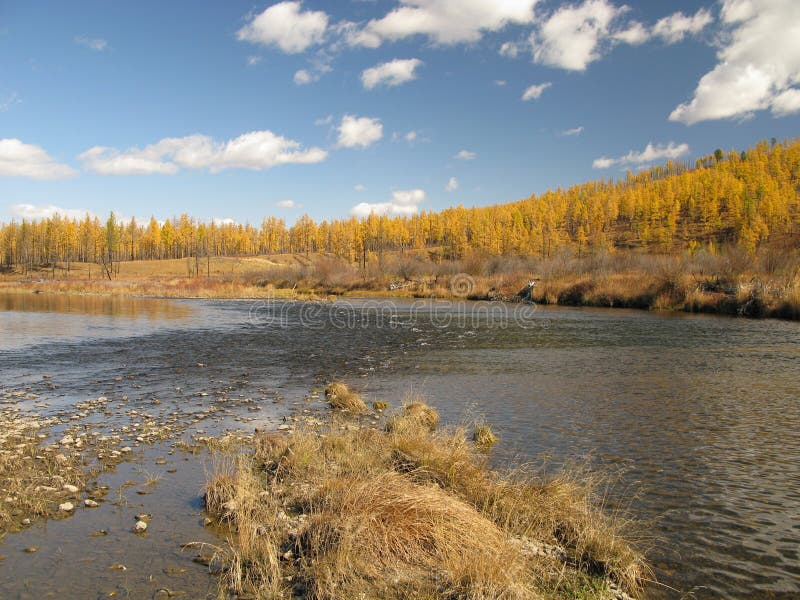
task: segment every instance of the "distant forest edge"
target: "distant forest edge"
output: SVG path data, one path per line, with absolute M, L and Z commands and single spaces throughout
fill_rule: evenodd
M 618 249 L 639 249 L 661 253 L 679 252 L 717 245 L 734 246 L 753 252 L 766 243 L 790 247 L 800 246 L 800 139 L 778 142 L 773 139 L 740 152 L 717 151 L 690 164 L 671 161 L 616 180 L 599 180 L 552 191 L 512 203 L 476 208 L 458 207 L 406 216 L 372 215 L 368 217 L 316 222 L 305 214 L 291 226 L 277 217 L 266 217 L 259 226 L 233 223 L 201 222 L 185 214 L 160 223 L 152 217 L 148 224 L 118 220 L 112 213 L 106 222 L 88 215 L 81 220 L 56 215 L 42 220 L 4 223 L 0 228 L 0 263 L 7 269 L 28 270 L 59 262 L 89 262 L 112 264 L 119 261 L 234 256 L 285 253 L 329 253 L 354 263 L 367 262 L 371 256 L 387 251 L 429 249 L 433 259 L 459 259 L 472 252 L 495 255 L 548 257 L 567 247 L 580 256 Z

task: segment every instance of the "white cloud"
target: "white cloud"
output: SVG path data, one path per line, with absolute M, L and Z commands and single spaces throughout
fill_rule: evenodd
M 0 97 L 0 112 L 6 112 L 11 109 L 14 105 L 22 103 L 22 101 L 16 91 L 10 94 L 2 97 Z
M 213 173 L 228 169 L 240 169 L 261 170 L 284 164 L 305 164 L 321 162 L 327 157 L 327 152 L 319 148 L 302 149 L 299 143 L 266 130 L 247 133 L 225 142 L 216 142 L 208 136 L 198 134 L 179 138 L 167 138 L 141 149 L 134 147 L 121 152 L 113 148 L 93 147 L 79 156 L 85 169 L 101 174 L 114 175 L 175 174 L 180 168 L 197 169 L 207 169 Z
M 507 81 L 505 80 L 496 80 L 493 82 L 496 86 L 501 87 L 505 86 L 507 83 Z
M 416 69 L 423 64 L 421 60 L 415 58 L 411 59 L 396 59 L 367 69 L 362 72 L 361 77 L 362 84 L 365 89 L 371 90 L 380 85 L 385 85 L 388 87 L 394 87 L 416 79 Z
M 582 5 L 567 5 L 560 8 L 539 24 L 538 29 L 531 34 L 530 38 L 535 62 L 568 70 L 583 71 L 592 62 L 600 58 L 601 54 L 598 47 L 602 41 L 611 35 L 611 23 L 627 9 L 615 7 L 606 0 L 585 0 Z
M 424 35 L 437 44 L 471 43 L 480 40 L 484 31 L 496 32 L 510 24 L 530 24 L 534 18 L 534 7 L 538 0 L 400 0 L 399 6 L 380 19 L 371 20 L 364 28 L 350 31 L 348 37 L 349 44 L 376 48 L 385 40 L 397 40 L 417 35 Z
M 319 78 L 314 75 L 307 70 L 301 69 L 296 72 L 293 79 L 295 84 L 300 85 L 305 85 L 315 81 Z
M 237 221 L 232 218 L 212 218 L 212 222 L 213 222 L 218 225 L 236 225 Z
M 358 192 L 362 192 L 366 190 L 366 187 L 362 184 L 357 184 L 356 186 L 355 184 L 354 190 Z
M 721 46 L 717 54 L 718 64 L 700 79 L 691 101 L 681 104 L 670 114 L 669 119 L 690 125 L 701 121 L 736 117 L 744 119 L 756 111 L 771 108 L 776 115 L 784 114 L 784 108 L 791 108 L 793 94 L 784 95 L 800 82 L 800 3 L 795 0 L 722 0 L 721 17 L 724 27 Z
M 14 204 L 8 207 L 7 213 L 12 217 L 28 220 L 41 220 L 51 218 L 56 215 L 73 219 L 83 219 L 89 211 L 82 209 L 69 209 L 51 205 Z
M 51 179 L 63 179 L 75 176 L 76 172 L 73 168 L 56 162 L 45 150 L 38 146 L 25 143 L 15 138 L 0 139 L 0 176 L 21 177 L 44 180 Z
M 593 161 L 593 168 L 600 169 L 605 169 L 617 165 L 621 166 L 628 165 L 641 165 L 654 162 L 659 160 L 670 159 L 674 160 L 689 153 L 689 147 L 686 143 L 677 145 L 672 142 L 666 145 L 661 144 L 657 145 L 649 143 L 643 151 L 639 152 L 632 150 L 625 155 L 618 158 L 613 158 L 601 157 Z
M 239 40 L 266 45 L 276 46 L 285 53 L 301 53 L 311 46 L 322 42 L 328 25 L 328 15 L 321 11 L 302 11 L 301 2 L 291 1 L 287 1 L 272 5 L 256 16 L 236 33 Z
M 257 55 L 250 55 L 246 57 L 246 62 L 248 66 L 255 66 L 262 62 L 262 57 Z
M 314 120 L 314 124 L 317 126 L 324 126 L 329 125 L 332 123 L 333 119 L 333 115 L 328 115 L 328 116 Z
M 296 208 L 301 208 L 301 206 L 291 199 L 283 200 L 276 202 L 276 207 L 283 208 L 291 209 Z
M 548 82 L 543 83 L 529 86 L 524 92 L 522 96 L 522 101 L 528 101 L 539 98 L 545 90 L 552 86 L 552 83 Z
M 713 21 L 712 15 L 708 9 L 700 9 L 694 16 L 687 16 L 680 12 L 675 13 L 659 20 L 653 28 L 652 33 L 654 36 L 662 38 L 667 44 L 673 44 L 681 41 L 689 34 L 695 35 L 701 31 Z
M 467 150 L 461 150 L 453 157 L 460 160 L 470 161 L 477 158 L 477 153 Z
M 521 48 L 519 43 L 508 41 L 502 44 L 499 51 L 500 55 L 510 58 L 515 58 L 519 55 Z
M 418 135 L 416 131 L 409 131 L 404 135 L 404 139 L 409 143 L 412 143 L 416 141 L 418 137 Z
M 772 111 L 775 116 L 782 116 L 795 113 L 796 112 L 800 112 L 800 89 L 793 88 L 783 92 L 774 98 L 771 104 Z
M 357 117 L 350 115 L 345 115 L 342 120 L 338 128 L 338 146 L 347 148 L 360 147 L 364 148 L 380 140 L 383 136 L 383 126 L 379 118 Z
M 459 183 L 456 177 L 451 177 L 448 182 L 445 188 L 446 191 L 449 192 L 455 191 L 459 187 Z
M 650 33 L 644 25 L 637 21 L 633 21 L 627 25 L 626 29 L 612 33 L 612 38 L 618 41 L 626 43 L 630 45 L 640 45 L 645 42 L 650 38 Z
M 94 51 L 101 52 L 108 48 L 108 43 L 106 40 L 99 38 L 89 38 L 85 36 L 76 36 L 73 40 L 75 44 L 83 46 L 90 49 Z
M 366 217 L 373 213 L 378 215 L 403 216 L 415 214 L 418 210 L 418 205 L 426 199 L 426 195 L 423 189 L 415 189 L 411 190 L 400 190 L 393 192 L 391 201 L 380 203 L 360 203 L 351 208 L 350 213 L 354 216 L 361 218 Z
M 710 10 L 702 9 L 690 16 L 678 12 L 661 19 L 650 29 L 638 21 L 623 22 L 623 16 L 631 10 L 626 5 L 616 6 L 608 0 L 584 0 L 582 4 L 562 6 L 546 17 L 538 19 L 529 40 L 535 62 L 553 67 L 582 72 L 593 62 L 601 58 L 604 52 L 620 43 L 639 45 L 657 36 L 670 45 L 680 41 L 690 34 L 698 34 L 713 20 Z
M 562 131 L 561 134 L 563 136 L 577 136 L 581 134 L 584 130 L 584 126 L 579 126 L 574 128 L 573 128 Z

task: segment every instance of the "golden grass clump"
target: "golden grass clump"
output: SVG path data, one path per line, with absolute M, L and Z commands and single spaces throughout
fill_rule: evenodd
M 220 592 L 263 598 L 448 598 L 485 599 L 573 598 L 609 598 L 610 581 L 634 593 L 648 572 L 643 557 L 624 535 L 627 522 L 602 513 L 591 487 L 568 475 L 553 479 L 525 470 L 506 474 L 492 471 L 462 430 L 433 432 L 427 427 L 402 426 L 390 432 L 369 429 L 300 431 L 290 438 L 274 435 L 258 436 L 245 453 L 219 460 L 207 483 L 206 508 L 210 515 L 231 529 L 229 547 L 219 553 L 225 563 Z
M 478 448 L 485 449 L 491 448 L 495 444 L 497 443 L 498 439 L 488 424 L 477 424 L 473 433 L 473 440 Z
M 386 429 L 389 432 L 399 432 L 417 429 L 422 429 L 430 431 L 434 431 L 439 423 L 439 416 L 436 410 L 424 403 L 418 398 L 413 398 L 404 405 L 401 412 L 393 415 L 387 420 Z
M 331 382 L 325 389 L 325 396 L 330 405 L 335 409 L 346 410 L 356 414 L 362 414 L 367 412 L 367 407 L 359 394 L 353 391 L 343 382 Z

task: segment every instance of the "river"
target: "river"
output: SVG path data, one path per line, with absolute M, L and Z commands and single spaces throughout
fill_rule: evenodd
M 647 597 L 677 598 L 692 591 L 697 598 L 736 597 L 797 598 L 800 586 L 800 323 L 609 309 L 579 309 L 457 302 L 359 301 L 328 303 L 131 299 L 16 294 L 0 296 L 0 397 L 20 410 L 69 418 L 76 403 L 103 395 L 120 404 L 112 416 L 122 421 L 147 410 L 183 423 L 186 433 L 276 427 L 283 418 L 318 401 L 314 391 L 333 378 L 342 378 L 364 393 L 366 401 L 385 400 L 397 406 L 410 391 L 421 393 L 439 410 L 446 426 L 485 419 L 502 438 L 491 458 L 499 468 L 527 461 L 551 469 L 582 463 L 613 476 L 615 483 L 606 495 L 609 509 L 625 508 L 646 527 L 645 545 L 659 583 L 648 586 Z M 0 541 L 0 596 L 7 598 L 149 596 L 166 588 L 185 591 L 190 598 L 214 595 L 214 580 L 181 544 L 198 541 L 222 546 L 223 540 L 203 526 L 201 495 L 208 458 L 174 452 L 167 442 L 136 449 L 136 459 L 101 478 L 121 499 L 61 520 L 40 523 Z M 131 516 L 142 509 L 155 514 L 146 538 L 130 534 Z M 158 472 L 159 483 L 138 495 L 122 484 Z M 32 544 L 42 549 L 33 555 L 21 551 Z M 109 569 L 110 564 L 126 564 L 126 571 Z M 21 389 L 32 396 L 9 395 Z M 102 528 L 107 535 L 89 537 Z

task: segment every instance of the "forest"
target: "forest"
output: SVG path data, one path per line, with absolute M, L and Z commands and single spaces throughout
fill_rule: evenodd
M 770 140 L 739 152 L 717 150 L 691 164 L 673 161 L 616 179 L 604 179 L 557 189 L 511 203 L 475 208 L 456 207 L 404 217 L 380 215 L 319 222 L 304 214 L 291 226 L 278 217 L 265 217 L 260 225 L 200 221 L 186 214 L 160 222 L 154 216 L 146 223 L 119 220 L 113 213 L 105 220 L 88 214 L 81 220 L 56 215 L 42 220 L 3 223 L 0 227 L 0 263 L 6 271 L 26 272 L 62 263 L 67 270 L 73 262 L 103 264 L 110 279 L 114 275 L 113 265 L 121 261 L 246 256 L 288 253 L 303 254 L 324 253 L 364 267 L 374 257 L 390 251 L 427 250 L 432 261 L 458 260 L 473 252 L 491 256 L 532 256 L 548 258 L 567 248 L 579 257 L 635 249 L 660 254 L 691 252 L 698 248 L 735 247 L 751 253 L 768 244 L 797 247 L 800 236 L 800 140 Z

